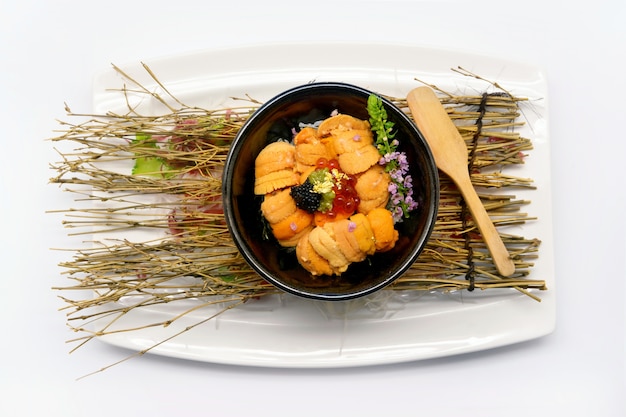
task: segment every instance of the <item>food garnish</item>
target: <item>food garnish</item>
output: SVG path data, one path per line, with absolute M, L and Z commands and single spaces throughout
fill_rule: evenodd
M 415 210 L 418 206 L 417 202 L 413 199 L 413 179 L 409 172 L 409 166 L 406 153 L 397 151 L 399 145 L 399 141 L 395 137 L 396 132 L 393 131 L 394 123 L 387 118 L 387 113 L 380 97 L 373 94 L 368 97 L 367 108 L 370 118 L 372 129 L 376 134 L 376 146 L 381 156 L 379 164 L 385 167 L 385 171 L 389 173 L 392 181 L 389 185 L 388 190 L 391 196 L 388 208 L 393 213 L 394 222 L 401 222 L 403 218 L 408 218 L 411 211 Z
M 295 201 L 297 207 L 301 208 L 310 213 L 313 213 L 319 209 L 322 198 L 322 193 L 316 192 L 310 178 L 306 178 L 308 179 L 302 184 L 291 188 L 290 193 Z
M 314 125 L 308 125 L 296 132 L 292 143 L 281 141 L 271 143 L 261 150 L 255 161 L 255 193 L 264 195 L 261 211 L 273 235 L 282 247 L 296 247 L 296 256 L 300 264 L 313 275 L 339 275 L 346 271 L 350 263 L 362 261 L 377 250 L 382 252 L 392 249 L 399 237 L 394 228 L 393 214 L 386 207 L 390 199 L 388 188 L 392 178 L 379 167 L 380 156 L 374 144 L 374 136 L 368 121 L 358 119 L 348 115 L 335 113 L 328 118 Z M 378 210 L 389 214 L 373 216 L 374 223 L 370 224 L 369 212 Z M 379 236 L 383 241 L 377 245 L 376 240 Z
M 52 139 L 62 158 L 51 165 L 56 173 L 50 182 L 74 196 L 76 205 L 51 212 L 63 214 L 63 224 L 72 237 L 95 233 L 93 239 L 81 239 L 80 249 L 72 248 L 60 266 L 68 282 L 53 288 L 64 300 L 68 326 L 78 335 L 69 340 L 74 350 L 85 349 L 89 341 L 124 331 L 132 333 L 157 326 L 173 330 L 185 318 L 192 321 L 128 357 L 140 357 L 163 343 L 249 301 L 275 294 L 277 290 L 255 273 L 235 251 L 221 211 L 205 215 L 203 206 L 197 206 L 198 196 L 208 195 L 215 204 L 221 204 L 221 181 L 217 175 L 187 175 L 192 172 L 221 173 L 225 156 L 238 131 L 260 103 L 253 101 L 253 108 L 214 110 L 189 106 L 177 100 L 162 116 L 148 117 L 129 107 L 128 114 L 104 112 L 85 122 L 83 112 L 73 112 L 66 106 L 68 121 L 60 121 L 60 135 Z M 518 276 L 513 279 L 502 280 L 480 245 L 463 206 L 458 203 L 459 196 L 448 179 L 441 177 L 441 190 L 448 190 L 442 197 L 440 206 L 446 217 L 438 219 L 428 246 L 419 259 L 389 290 L 401 294 L 403 302 L 408 294 L 421 300 L 422 293 L 482 290 L 487 292 L 514 289 L 537 301 L 541 300 L 539 292 L 547 289 L 545 280 L 533 278 L 536 259 L 541 253 L 541 241 L 533 236 L 503 234 L 507 246 L 514 250 Z M 517 198 L 514 190 L 536 188 L 533 179 L 510 175 L 506 168 L 520 166 L 533 147 L 532 140 L 521 135 L 516 128 L 526 123 L 519 118 L 528 98 L 499 94 L 501 87 L 459 67 L 453 72 L 488 83 L 486 89 L 496 88 L 495 94 L 485 90 L 479 107 L 474 93 L 468 95 L 442 90 L 441 102 L 454 108 L 452 115 L 463 126 L 480 126 L 474 135 L 471 157 L 472 181 L 476 186 L 508 191 L 490 197 L 488 210 L 498 216 L 500 225 L 523 225 L 537 221 L 522 209 L 532 201 Z M 136 159 L 155 157 L 155 148 L 132 145 L 138 131 L 155 136 L 169 132 L 188 121 L 185 143 L 215 141 L 215 146 L 199 152 L 166 148 L 161 156 L 168 161 L 185 161 L 187 165 L 172 172 L 187 179 L 173 184 L 172 179 L 129 172 Z M 171 198 L 179 199 L 182 207 L 192 209 L 188 216 L 208 220 L 200 225 L 195 221 L 178 221 L 175 226 L 179 231 L 159 240 L 126 239 L 125 233 L 144 229 L 168 231 L 170 223 Z M 120 89 L 120 94 L 129 103 L 128 94 L 137 92 L 149 100 L 165 103 L 170 92 L 145 87 L 114 65 L 114 69 L 133 87 Z M 348 230 L 347 237 L 368 232 L 361 226 L 365 216 L 356 215 L 351 219 L 333 223 L 334 228 Z M 143 309 L 176 307 L 155 321 L 151 318 L 124 323 L 125 315 L 136 313 L 141 318 Z M 189 314 L 207 306 L 220 305 L 225 300 L 232 300 L 217 312 L 196 319 Z M 129 173 L 120 174 L 99 162 L 128 163 Z M 138 198 L 146 195 L 163 197 L 128 205 L 129 196 Z M 108 239 L 99 233 L 121 234 L 120 239 Z M 141 302 L 121 305 L 120 300 L 138 298 Z M 400 98 L 390 98 L 398 107 L 407 104 Z M 83 186 L 97 191 L 86 197 Z M 123 359 L 96 371 L 100 372 L 124 361 Z M 315 263 L 315 252 L 308 251 Z M 421 85 L 430 83 L 416 79 Z M 224 253 L 233 255 L 224 260 Z M 156 76 L 145 66 L 152 78 Z M 85 200 L 92 204 L 83 206 Z

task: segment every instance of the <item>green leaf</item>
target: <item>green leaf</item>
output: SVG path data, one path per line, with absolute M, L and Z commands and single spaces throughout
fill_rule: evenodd
M 135 138 L 133 139 L 131 143 L 133 146 L 137 146 L 149 148 L 157 148 L 157 146 L 156 141 L 152 140 L 152 135 L 140 132 L 135 134 Z
M 163 162 L 161 158 L 153 157 L 139 157 L 135 159 L 135 164 L 132 170 L 132 175 L 140 175 L 160 177 L 164 176 L 164 166 Z
M 155 177 L 159 178 L 168 176 L 169 167 L 162 158 L 153 156 L 140 156 L 143 154 L 139 151 L 135 151 L 135 163 L 131 173 L 134 175 L 139 175 Z M 156 141 L 152 139 L 151 135 L 139 132 L 135 136 L 131 143 L 131 148 L 140 150 L 143 149 L 157 149 L 158 147 Z
M 237 272 L 235 271 L 231 271 L 230 268 L 226 267 L 220 267 L 215 271 L 214 275 L 219 278 L 225 282 L 232 282 L 237 280 Z

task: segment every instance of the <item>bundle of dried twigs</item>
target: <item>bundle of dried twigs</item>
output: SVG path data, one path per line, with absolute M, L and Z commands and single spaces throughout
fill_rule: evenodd
M 89 115 L 66 112 L 70 118 L 81 119 L 80 123 L 61 122 L 61 134 L 51 140 L 72 150 L 60 151 L 60 160 L 51 166 L 57 174 L 50 180 L 76 195 L 76 206 L 58 211 L 65 213 L 63 224 L 74 234 L 93 235 L 93 242 L 74 251 L 73 257 L 60 265 L 72 284 L 54 289 L 62 291 L 71 328 L 81 333 L 79 346 L 92 338 L 107 334 L 111 325 L 133 309 L 194 299 L 198 304 L 173 314 L 165 321 L 145 326 L 164 326 L 207 304 L 233 302 L 225 308 L 278 291 L 253 272 L 237 251 L 228 232 L 221 209 L 221 173 L 230 144 L 241 126 L 260 103 L 248 97 L 242 100 L 243 107 L 211 110 L 188 106 L 172 96 L 146 65 L 145 67 L 163 91 L 159 94 L 149 90 L 115 66 L 117 71 L 128 80 L 134 93 L 167 105 L 168 113 L 156 116 L 141 114 L 129 104 L 127 112 Z M 503 234 L 503 240 L 516 262 L 516 275 L 508 278 L 499 276 L 462 200 L 453 183 L 442 175 L 439 214 L 431 239 L 417 262 L 389 289 L 400 291 L 466 290 L 500 288 L 514 288 L 540 300 L 532 289 L 545 289 L 544 281 L 527 279 L 540 244 L 537 239 Z M 498 91 L 474 96 L 456 95 L 434 87 L 468 145 L 468 168 L 475 186 L 508 189 L 534 187 L 531 179 L 507 175 L 499 168 L 523 163 L 525 153 L 533 148 L 531 141 L 519 135 L 521 98 L 513 96 L 493 82 L 489 84 Z M 534 220 L 521 210 L 530 201 L 520 200 L 513 194 L 485 194 L 480 195 L 496 225 L 522 224 Z M 92 295 L 77 298 L 66 295 L 73 290 L 91 290 Z M 103 318 L 103 325 L 88 329 L 84 323 Z M 404 99 L 387 97 L 402 109 L 407 107 Z M 135 303 L 120 305 L 116 302 L 133 295 Z M 464 76 L 480 78 L 462 69 L 455 69 Z M 150 233 L 148 239 L 139 239 L 146 230 Z M 125 87 L 119 92 L 125 96 L 130 90 Z

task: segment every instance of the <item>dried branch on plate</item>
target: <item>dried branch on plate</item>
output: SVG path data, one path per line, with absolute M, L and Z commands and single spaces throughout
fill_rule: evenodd
M 251 270 L 237 251 L 227 230 L 221 206 L 221 173 L 230 144 L 248 117 L 260 103 L 248 97 L 240 100 L 244 105 L 237 108 L 210 110 L 185 105 L 170 93 L 148 67 L 144 66 L 160 88 L 161 94 L 150 91 L 120 69 L 116 69 L 133 87 L 119 90 L 128 104 L 127 112 L 87 115 L 68 112 L 68 117 L 82 120 L 78 123 L 61 122 L 61 134 L 51 140 L 59 147 L 60 161 L 51 165 L 57 174 L 50 180 L 76 196 L 76 206 L 58 211 L 64 214 L 64 225 L 72 235 L 93 234 L 94 241 L 75 251 L 74 256 L 60 265 L 72 284 L 56 289 L 63 292 L 70 326 L 83 335 L 75 340 L 80 346 L 95 337 L 131 329 L 118 329 L 113 325 L 133 310 L 156 305 L 180 305 L 180 310 L 162 322 L 148 323 L 143 327 L 167 326 L 190 312 L 211 305 L 218 305 L 224 311 L 249 300 L 279 292 Z M 444 291 L 504 288 L 514 288 L 538 300 L 532 289 L 545 289 L 544 281 L 527 279 L 541 243 L 536 239 L 510 235 L 502 236 L 516 263 L 516 275 L 506 279 L 499 276 L 454 184 L 442 176 L 440 208 L 436 225 L 427 247 L 412 268 L 389 289 L 399 291 Z M 514 97 L 493 82 L 496 92 L 479 95 L 455 95 L 437 88 L 442 101 L 468 145 L 468 168 L 475 186 L 498 189 L 533 188 L 533 180 L 500 172 L 503 167 L 522 164 L 527 151 L 532 149 L 532 141 L 519 135 L 521 98 Z M 530 201 L 518 200 L 514 194 L 482 193 L 481 197 L 496 225 L 515 225 L 534 220 L 520 210 Z M 145 115 L 128 99 L 131 95 L 158 102 L 166 109 L 164 115 Z M 73 299 L 66 294 L 74 290 L 90 290 L 90 296 Z M 388 97 L 401 108 L 408 108 L 404 99 Z M 136 240 L 136 234 L 150 231 L 149 238 Z M 463 76 L 479 77 L 459 68 Z M 191 306 L 180 302 L 193 301 Z

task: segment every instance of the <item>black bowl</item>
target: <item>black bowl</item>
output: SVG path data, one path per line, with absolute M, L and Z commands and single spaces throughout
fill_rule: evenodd
M 414 185 L 414 198 L 420 206 L 404 221 L 396 224 L 400 237 L 394 248 L 387 252 L 377 253 L 362 262 L 354 263 L 339 277 L 314 277 L 298 264 L 294 251 L 282 247 L 264 232 L 264 224 L 260 210 L 262 197 L 254 195 L 254 162 L 258 154 L 267 144 L 280 139 L 291 139 L 293 128 L 297 129 L 300 122 L 308 123 L 324 119 L 334 110 L 362 119 L 368 120 L 367 100 L 372 92 L 360 87 L 343 83 L 321 82 L 298 86 L 281 93 L 268 101 L 253 113 L 237 135 L 228 154 L 223 175 L 223 199 L 226 221 L 233 239 L 242 255 L 252 268 L 266 280 L 284 291 L 307 298 L 325 300 L 346 300 L 366 295 L 383 288 L 401 276 L 415 261 L 425 246 L 435 222 L 439 198 L 439 182 L 437 169 L 427 143 L 413 122 L 399 109 L 388 100 L 382 99 L 390 121 L 394 122 L 400 144 L 397 150 L 406 152 Z

